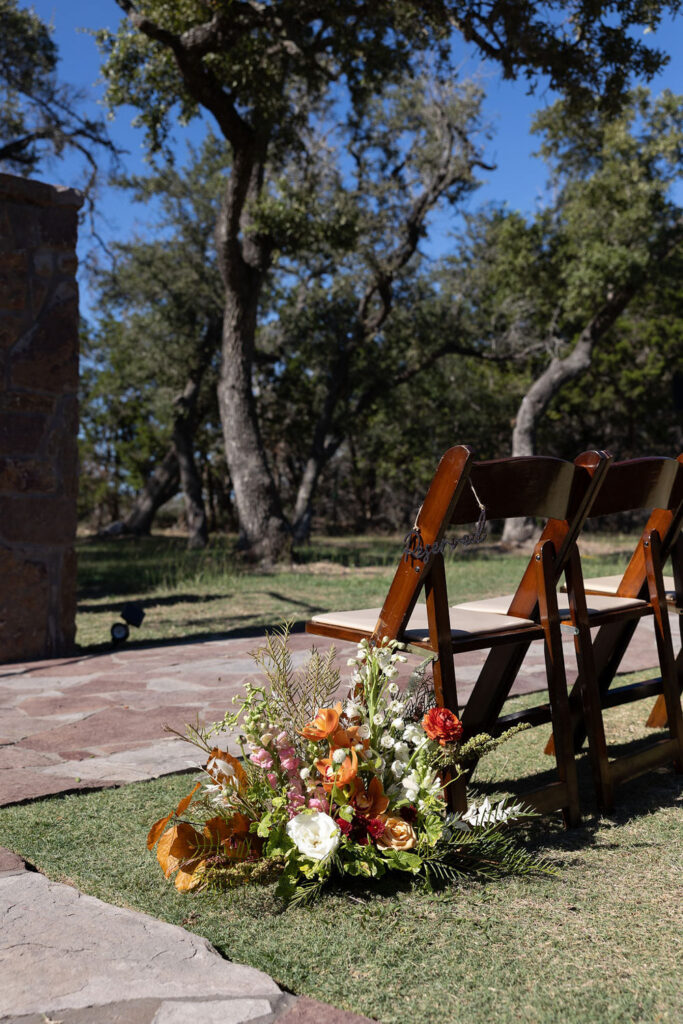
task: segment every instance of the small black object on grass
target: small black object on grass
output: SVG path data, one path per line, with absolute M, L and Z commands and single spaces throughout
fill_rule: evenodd
M 122 608 L 120 613 L 124 622 L 117 622 L 112 625 L 111 630 L 112 643 L 117 644 L 123 643 L 129 637 L 129 624 L 137 628 L 140 626 L 146 613 L 140 604 L 133 602 L 126 602 Z

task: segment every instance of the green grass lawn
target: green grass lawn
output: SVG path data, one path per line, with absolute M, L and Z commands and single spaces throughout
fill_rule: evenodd
M 44 800 L 0 810 L 1 841 L 52 878 L 68 882 L 111 903 L 146 912 L 205 935 L 225 957 L 265 970 L 286 988 L 380 1020 L 386 1024 L 464 1022 L 475 1024 L 526 1022 L 569 1024 L 678 1023 L 683 1017 L 681 907 L 683 903 L 682 778 L 667 770 L 650 773 L 620 791 L 616 814 L 599 818 L 592 803 L 584 756 L 580 764 L 585 821 L 583 828 L 564 832 L 556 817 L 534 824 L 525 834 L 526 845 L 549 859 L 558 873 L 484 883 L 465 882 L 433 896 L 417 888 L 388 884 L 327 893 L 314 907 L 283 910 L 274 902 L 272 887 L 180 895 L 163 877 L 155 858 L 144 848 L 147 828 L 191 788 L 191 777 L 185 775 L 98 792 Z M 482 762 L 474 779 L 480 795 L 511 789 L 510 780 L 541 770 L 549 764 L 541 753 L 546 729 L 526 731 Z M 609 736 L 614 743 L 638 742 L 646 733 L 643 725 L 648 709 L 643 702 L 608 711 Z
M 265 970 L 286 988 L 393 1024 L 411 1022 L 610 1024 L 638 1021 L 677 1024 L 683 1017 L 681 910 L 683 905 L 682 778 L 667 769 L 651 773 L 621 790 L 616 814 L 600 818 L 592 801 L 586 757 L 579 762 L 584 827 L 565 833 L 556 816 L 532 824 L 524 835 L 526 845 L 553 863 L 558 873 L 489 883 L 463 883 L 435 895 L 411 886 L 384 881 L 377 887 L 328 892 L 315 907 L 281 910 L 268 887 L 180 895 L 165 879 L 144 843 L 148 827 L 192 787 L 188 775 L 0 809 L 0 840 L 52 878 L 68 882 L 111 903 L 141 910 L 205 935 L 224 956 Z M 401 549 L 401 538 L 319 539 L 302 552 L 291 570 L 248 574 L 235 559 L 233 541 L 220 539 L 204 552 L 186 552 L 181 539 L 163 538 L 80 543 L 78 640 L 87 648 L 105 647 L 111 626 L 124 600 L 140 600 L 148 613 L 138 635 L 141 643 L 193 636 L 220 636 L 307 616 L 316 610 L 380 604 Z M 551 764 L 542 753 L 547 727 L 520 734 L 478 765 L 474 780 L 477 797 L 518 791 L 525 781 L 543 782 Z M 527 559 L 488 544 L 448 560 L 449 591 L 454 600 L 505 592 L 515 586 Z M 607 711 L 608 739 L 618 750 L 649 737 L 644 725 L 651 701 Z M 589 548 L 585 568 L 593 575 L 619 571 L 635 540 L 615 538 Z M 534 695 L 509 701 L 507 711 L 536 700 Z
M 104 649 L 110 645 L 110 629 L 125 601 L 139 601 L 146 613 L 140 630 L 132 629 L 129 644 L 184 638 L 216 638 L 276 625 L 285 620 L 302 622 L 316 612 L 382 605 L 402 548 L 402 537 L 317 538 L 297 552 L 296 564 L 266 573 L 246 569 L 237 558 L 234 537 L 215 537 L 204 551 L 187 551 L 182 537 L 154 536 L 150 538 L 122 538 L 110 541 L 81 540 L 78 545 L 78 586 L 77 641 L 82 650 Z M 449 592 L 454 602 L 508 592 L 517 585 L 529 555 L 501 551 L 493 542 L 449 556 L 447 568 Z M 601 543 L 599 553 L 587 556 L 585 569 L 594 575 L 616 572 L 625 565 L 636 539 L 616 537 Z

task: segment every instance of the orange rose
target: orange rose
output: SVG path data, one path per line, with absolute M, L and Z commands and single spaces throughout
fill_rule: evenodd
M 437 707 L 431 709 L 423 718 L 422 725 L 425 732 L 430 739 L 438 741 L 441 746 L 459 741 L 463 734 L 463 725 L 453 712 L 446 708 Z
M 339 701 L 334 708 L 329 708 L 319 709 L 314 720 L 303 727 L 299 734 L 305 738 L 311 740 L 317 740 L 326 739 L 337 730 L 342 709 L 341 703 Z
M 395 817 L 386 817 L 384 831 L 377 841 L 377 846 L 382 849 L 410 850 L 416 846 L 416 835 L 412 825 L 401 818 Z

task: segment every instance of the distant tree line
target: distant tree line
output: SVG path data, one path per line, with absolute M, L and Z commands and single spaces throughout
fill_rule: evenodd
M 109 106 L 132 105 L 145 129 L 152 170 L 148 177 L 118 179 L 123 192 L 160 209 L 159 224 L 149 237 L 123 240 L 93 272 L 99 307 L 83 335 L 81 513 L 97 525 L 148 533 L 160 507 L 182 492 L 190 545 L 205 545 L 211 529 L 236 528 L 246 557 L 266 564 L 286 557 L 312 530 L 405 529 L 442 452 L 454 442 L 470 442 L 482 457 L 538 450 L 571 457 L 584 446 L 610 446 L 619 455 L 681 447 L 679 271 L 682 213 L 671 196 L 683 166 L 683 106 L 680 96 L 651 97 L 641 86 L 667 59 L 644 35 L 680 3 L 597 0 L 492 5 L 469 0 L 381 0 L 365 5 L 353 0 L 182 0 L 116 0 L 123 16 L 118 29 L 99 32 Z M 56 82 L 56 55 L 45 27 L 14 0 L 0 0 L 10 31 L 0 44 L 1 156 L 11 166 L 34 171 L 43 149 L 100 146 L 103 129 L 80 118 L 75 98 Z M 480 86 L 457 75 L 453 45 L 458 39 L 531 89 L 542 79 L 562 97 L 538 115 L 535 127 L 549 172 L 549 199 L 532 218 L 500 206 L 464 213 L 489 160 Z M 431 218 L 460 212 L 463 228 L 448 257 L 432 262 L 424 254 Z M 213 126 L 184 168 L 174 164 L 172 140 L 184 124 L 201 113 Z

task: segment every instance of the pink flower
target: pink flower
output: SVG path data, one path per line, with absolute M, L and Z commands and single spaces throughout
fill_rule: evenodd
M 278 779 L 276 774 L 272 772 L 267 772 L 266 776 L 271 788 L 276 789 L 278 783 Z
M 250 760 L 262 769 L 267 769 L 273 767 L 273 759 L 267 750 L 260 748 L 250 754 Z
M 283 768 L 288 772 L 296 771 L 300 764 L 299 760 L 296 756 L 295 750 L 292 746 L 283 748 L 279 752 L 280 762 Z
M 297 815 L 304 804 L 305 806 L 305 797 L 300 793 L 295 792 L 293 789 L 288 792 L 288 803 L 287 808 L 290 819 Z
M 312 809 L 317 810 L 323 813 L 329 813 L 329 804 L 327 800 L 324 796 L 314 796 L 308 800 L 308 807 Z
M 275 738 L 274 742 L 275 742 L 276 747 L 280 750 L 289 746 L 291 746 L 291 741 L 289 737 L 285 731 L 281 731 Z

